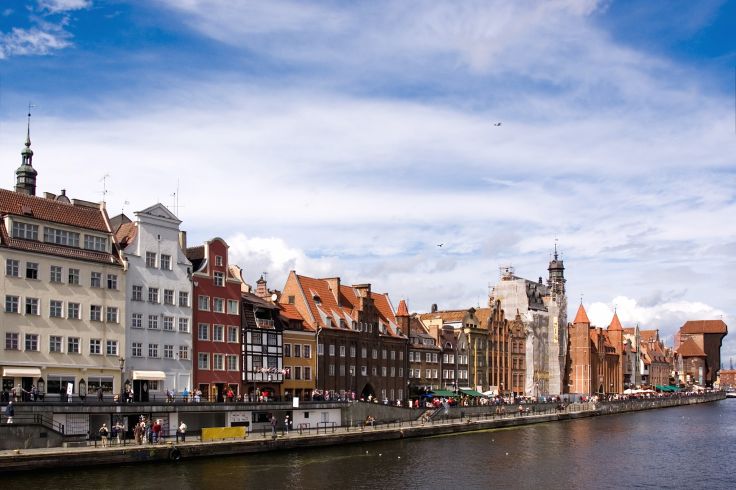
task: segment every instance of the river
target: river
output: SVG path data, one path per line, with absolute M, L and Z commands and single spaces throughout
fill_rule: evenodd
M 122 488 L 132 489 L 163 488 L 171 490 L 249 488 L 341 488 L 389 489 L 424 488 L 533 488 L 537 489 L 568 488 L 736 488 L 736 398 L 718 402 L 506 429 L 427 438 L 184 461 L 180 463 L 134 465 L 4 476 L 0 482 L 2 490 L 40 488 Z

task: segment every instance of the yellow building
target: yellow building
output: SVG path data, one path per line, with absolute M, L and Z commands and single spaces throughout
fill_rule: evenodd
M 306 324 L 294 305 L 288 304 L 280 304 L 281 311 L 280 315 L 285 327 L 283 331 L 283 364 L 287 372 L 284 378 L 281 395 L 287 399 L 298 396 L 300 400 L 311 400 L 313 391 L 316 386 L 316 332 Z

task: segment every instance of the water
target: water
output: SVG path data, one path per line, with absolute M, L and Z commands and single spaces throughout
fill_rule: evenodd
M 736 488 L 736 399 L 707 404 L 544 424 L 526 427 L 429 438 L 184 461 L 178 464 L 133 465 L 6 476 L 0 480 L 0 488 L 126 488 L 130 489 L 163 488 L 174 490 L 220 488 L 363 488 L 368 489 L 451 488 L 591 488 Z

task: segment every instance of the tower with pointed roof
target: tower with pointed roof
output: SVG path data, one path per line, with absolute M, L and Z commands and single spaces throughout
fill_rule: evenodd
M 589 394 L 592 391 L 591 386 L 592 377 L 591 368 L 591 357 L 590 322 L 585 309 L 581 301 L 575 318 L 573 322 L 569 327 L 569 352 L 567 370 L 567 385 L 569 393 Z
M 548 281 L 548 285 L 553 294 L 565 295 L 565 286 L 566 280 L 564 276 L 564 271 L 565 269 L 563 260 L 559 259 L 557 244 L 555 243 L 553 259 L 549 264 L 548 270 L 549 274 Z
M 616 311 L 615 311 L 606 333 L 611 344 L 615 349 L 621 360 L 616 367 L 615 373 L 613 373 L 613 383 L 615 392 L 622 393 L 624 388 L 624 371 L 624 365 L 623 358 L 624 354 L 623 335 L 623 328 L 621 324 Z
M 37 172 L 32 166 L 33 151 L 31 150 L 30 129 L 30 111 L 28 115 L 27 136 L 23 150 L 21 152 L 22 160 L 21 166 L 16 170 L 16 182 L 15 191 L 19 193 L 35 196 L 36 190 L 36 182 Z

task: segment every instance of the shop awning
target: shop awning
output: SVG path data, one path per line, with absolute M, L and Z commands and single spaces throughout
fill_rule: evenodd
M 166 380 L 166 374 L 162 371 L 133 371 L 133 380 Z
M 3 376 L 8 377 L 41 377 L 41 372 L 40 368 L 26 367 L 7 367 L 3 369 Z
M 467 389 L 461 388 L 461 392 L 467 395 L 475 397 L 481 397 L 485 396 L 484 394 L 472 389 Z
M 454 397 L 458 395 L 454 392 L 449 390 L 434 390 L 433 392 L 432 390 L 432 395 L 438 397 Z

